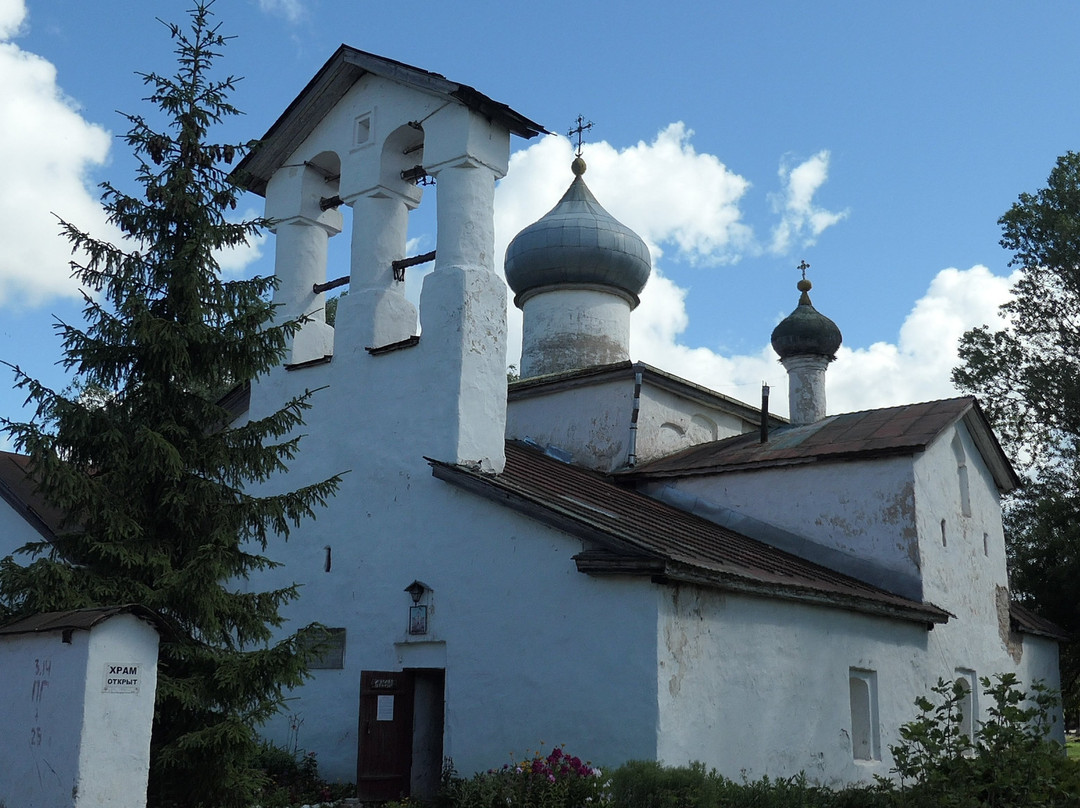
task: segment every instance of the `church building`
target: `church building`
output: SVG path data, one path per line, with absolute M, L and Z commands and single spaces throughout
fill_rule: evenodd
M 772 294 L 798 304 L 771 336 L 789 378 L 789 420 L 636 361 L 630 355 L 629 322 L 652 268 L 647 246 L 592 196 L 581 156 L 567 169 L 567 190 L 546 215 L 512 239 L 501 277 L 494 253 L 495 184 L 508 170 L 511 137 L 542 137 L 545 128 L 472 88 L 423 70 L 342 45 L 235 171 L 237 182 L 266 200 L 265 215 L 273 220 L 279 316 L 310 318 L 293 340 L 285 363 L 234 396 L 237 423 L 267 415 L 304 390 L 316 390 L 298 456 L 277 486 L 296 487 L 345 473 L 330 505 L 267 553 L 283 565 L 249 584 L 259 590 L 299 582 L 302 595 L 286 609 L 290 631 L 316 621 L 329 628 L 330 641 L 309 679 L 265 732 L 269 740 L 315 752 L 325 778 L 356 781 L 368 800 L 432 793 L 446 758 L 463 774 L 495 767 L 552 744 L 601 766 L 642 758 L 677 765 L 697 760 L 733 778 L 806 776 L 833 785 L 888 777 L 899 729 L 939 678 L 965 682 L 968 726 L 987 713 L 977 678 L 1005 672 L 1058 687 L 1058 631 L 1010 600 L 1000 501 L 1020 483 L 974 398 L 960 398 L 837 415 L 826 408 L 826 371 L 842 341 L 839 327 L 812 306 L 810 280 Z M 406 255 L 409 213 L 422 205 L 436 208 L 435 254 Z M 524 317 L 521 361 L 507 355 L 507 288 Z M 346 278 L 328 277 L 328 239 L 344 236 L 352 246 Z M 404 294 L 404 274 L 433 259 L 417 307 Z M 332 326 L 323 318 L 328 290 L 348 284 Z M 521 378 L 507 383 L 507 362 L 519 364 Z M 343 235 L 343 206 L 351 207 L 351 232 Z

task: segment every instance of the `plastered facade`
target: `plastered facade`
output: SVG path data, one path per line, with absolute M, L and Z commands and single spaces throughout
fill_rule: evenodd
M 312 229 L 307 252 L 278 252 L 284 315 L 319 307 L 308 283 L 326 280 L 321 241 L 340 225 L 314 203 L 333 193 L 354 208 L 350 294 L 340 305 L 335 333 L 318 325 L 294 345 L 290 363 L 253 384 L 249 417 L 263 416 L 304 390 L 316 390 L 299 453 L 281 486 L 295 487 L 344 472 L 339 493 L 325 509 L 270 553 L 284 565 L 253 583 L 260 588 L 299 583 L 302 596 L 286 610 L 289 631 L 314 621 L 346 630 L 342 668 L 317 670 L 265 732 L 275 742 L 317 752 L 323 775 L 349 781 L 356 775 L 360 672 L 440 669 L 445 674 L 442 750 L 462 773 L 496 766 L 552 743 L 607 765 L 642 757 L 680 765 L 697 759 L 732 777 L 805 773 L 824 783 L 866 781 L 889 772 L 888 745 L 933 683 L 961 669 L 980 674 L 1012 670 L 1056 682 L 1054 644 L 1000 631 L 998 600 L 1004 574 L 999 502 L 992 481 L 961 425 L 920 455 L 669 480 L 645 486 L 648 492 L 691 510 L 724 507 L 828 552 L 829 558 L 917 600 L 925 598 L 957 615 L 934 629 L 916 622 L 626 575 L 594 577 L 578 572 L 573 556 L 589 548 L 581 539 L 432 476 L 428 459 L 499 473 L 504 436 L 552 448 L 578 465 L 607 472 L 759 428 L 753 409 L 642 366 L 578 369 L 513 385 L 507 405 L 505 283 L 493 273 L 493 184 L 506 168 L 509 136 L 489 119 L 390 80 L 359 81 L 295 151 L 267 186 L 267 213 Z M 421 202 L 419 190 L 400 182 L 403 146 L 435 177 L 438 232 L 436 268 L 425 280 L 418 313 L 404 303 L 387 262 L 403 256 L 408 212 Z M 538 334 L 525 334 L 526 352 L 551 353 L 541 342 L 567 324 L 600 317 L 599 335 L 620 330 L 625 311 L 604 311 L 603 295 L 577 290 L 544 296 Z M 873 738 L 859 745 L 852 710 L 852 675 L 873 688 Z M 413 581 L 423 582 L 426 633 L 408 633 Z M 958 533 L 946 549 L 937 546 L 942 518 Z M 961 455 L 969 490 L 962 506 L 956 476 Z M 370 352 L 418 333 L 420 339 L 386 352 Z M 589 316 L 568 317 L 561 304 Z
M 666 390 L 643 373 L 638 403 L 637 428 L 633 429 L 635 378 L 633 371 L 629 369 L 616 377 L 555 384 L 524 395 L 512 396 L 508 407 L 506 435 L 512 439 L 533 441 L 542 446 L 551 446 L 570 453 L 575 464 L 607 472 L 625 468 L 628 464 L 633 441 L 636 462 L 643 463 L 698 444 L 751 431 L 758 427 L 735 408 Z
M 813 606 L 728 594 L 686 586 L 667 589 L 661 598 L 657 671 L 660 713 L 658 758 L 673 764 L 699 759 L 729 775 L 789 777 L 804 771 L 813 781 L 835 785 L 887 777 L 893 764 L 889 746 L 900 743 L 899 727 L 914 717 L 913 702 L 940 678 L 950 679 L 963 669 L 981 677 L 1012 671 L 1026 684 L 1040 679 L 1052 687 L 1058 685 L 1057 658 L 1048 640 L 1024 636 L 1024 662 L 1012 661 L 998 638 L 967 621 L 937 626 L 931 631 L 910 623 L 855 614 Z M 853 757 L 849 679 L 854 672 L 873 675 L 876 720 L 873 758 L 863 760 Z M 987 703 L 976 700 L 976 711 L 985 719 Z M 1059 722 L 1055 737 L 1062 739 Z

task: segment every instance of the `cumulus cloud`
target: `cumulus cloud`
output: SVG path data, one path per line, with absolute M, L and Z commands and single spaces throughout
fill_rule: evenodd
M 781 216 L 780 221 L 773 230 L 770 251 L 779 254 L 787 253 L 791 248 L 812 245 L 824 230 L 847 217 L 847 211 L 831 212 L 814 204 L 814 196 L 828 178 L 830 152 L 823 150 L 794 167 L 783 161 L 778 172 L 782 187 L 782 191 L 772 196 L 773 210 Z
M 0 128 L 0 173 L 4 178 L 4 192 L 0 196 L 0 244 L 0 306 L 22 303 L 35 305 L 55 296 L 76 296 L 77 289 L 69 274 L 70 246 L 59 235 L 57 215 L 96 235 L 111 233 L 88 176 L 93 168 L 106 162 L 111 139 L 107 130 L 82 118 L 75 103 L 58 88 L 55 66 L 11 42 L 26 15 L 23 3 L 2 0 L 0 10 L 0 121 L 17 122 Z
M 690 143 L 693 133 L 681 122 L 675 122 L 659 132 L 653 141 L 618 150 L 604 142 L 587 146 L 584 155 L 589 165 L 588 180 L 593 191 L 612 214 L 636 231 L 652 246 L 669 244 L 677 250 L 680 258 L 692 264 L 715 264 L 736 262 L 753 241 L 752 229 L 742 221 L 741 201 L 750 187 L 750 182 L 727 168 L 716 156 L 698 153 Z
M 18 33 L 25 19 L 26 11 L 24 0 L 0 0 L 0 40 L 7 41 Z
M 950 268 L 941 270 L 907 316 L 895 343 L 877 342 L 866 348 L 842 348 L 828 373 L 829 409 L 837 412 L 929 400 L 957 395 L 949 380 L 951 369 L 958 363 L 957 344 L 963 332 L 978 325 L 987 324 L 994 328 L 1005 327 L 997 309 L 1010 298 L 1010 290 L 1020 277 L 1018 271 L 1007 277 L 994 276 L 986 266 L 977 265 L 965 270 Z

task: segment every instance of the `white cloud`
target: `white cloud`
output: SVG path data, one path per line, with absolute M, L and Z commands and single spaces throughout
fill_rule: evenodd
M 773 196 L 773 210 L 781 216 L 781 220 L 773 231 L 770 251 L 779 254 L 787 253 L 791 248 L 812 245 L 823 231 L 846 217 L 848 211 L 830 212 L 814 204 L 814 196 L 828 178 L 830 152 L 823 150 L 792 168 L 784 161 L 778 171 L 783 190 Z
M 0 40 L 6 41 L 15 36 L 19 31 L 26 16 L 25 0 L 0 0 Z
M 60 91 L 54 66 L 40 57 L 24 51 L 10 41 L 22 19 L 22 3 L 0 0 L 0 31 L 6 39 L 0 42 L 0 119 L 8 123 L 0 129 L 0 173 L 5 179 L 0 201 L 0 287 L 0 306 L 21 303 L 36 305 L 53 296 L 76 296 L 77 287 L 70 277 L 70 245 L 60 237 L 57 216 L 97 235 L 111 233 L 95 194 L 89 189 L 91 168 L 105 163 L 111 139 L 106 129 L 82 119 L 74 102 Z
M 260 10 L 272 14 L 282 16 L 289 22 L 294 23 L 299 21 L 305 16 L 306 10 L 301 0 L 259 0 L 259 6 Z
M 637 232 L 651 245 L 670 244 L 677 249 L 679 257 L 691 263 L 715 264 L 736 262 L 753 241 L 752 229 L 743 222 L 739 203 L 750 187 L 749 181 L 729 170 L 716 156 L 698 153 L 689 142 L 693 134 L 681 121 L 669 125 L 650 143 L 641 142 L 620 151 L 603 142 L 586 146 L 584 156 L 590 166 L 587 175 L 590 187 L 610 213 Z
M 214 257 L 217 261 L 222 274 L 240 275 L 244 269 L 262 257 L 262 250 L 269 238 L 265 231 L 243 245 L 214 252 Z M 253 220 L 262 214 L 252 209 L 248 209 L 243 212 L 242 220 Z
M 917 301 L 903 323 L 896 343 L 878 342 L 866 348 L 841 348 L 828 373 L 829 410 L 837 412 L 929 400 L 958 395 L 949 380 L 951 370 L 957 363 L 957 343 L 964 331 L 984 323 L 996 328 L 1005 326 L 997 310 L 1010 296 L 1010 289 L 1020 277 L 1017 271 L 1007 278 L 993 275 L 985 266 L 978 265 L 966 270 L 951 268 L 941 270 L 931 282 L 924 296 Z

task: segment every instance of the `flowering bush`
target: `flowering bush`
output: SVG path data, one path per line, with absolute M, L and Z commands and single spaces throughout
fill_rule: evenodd
M 477 774 L 471 779 L 452 778 L 442 792 L 451 805 L 481 808 L 578 808 L 610 805 L 609 781 L 605 781 L 601 769 L 577 757 L 566 754 L 560 745 L 545 756 L 539 751 L 528 758 Z

